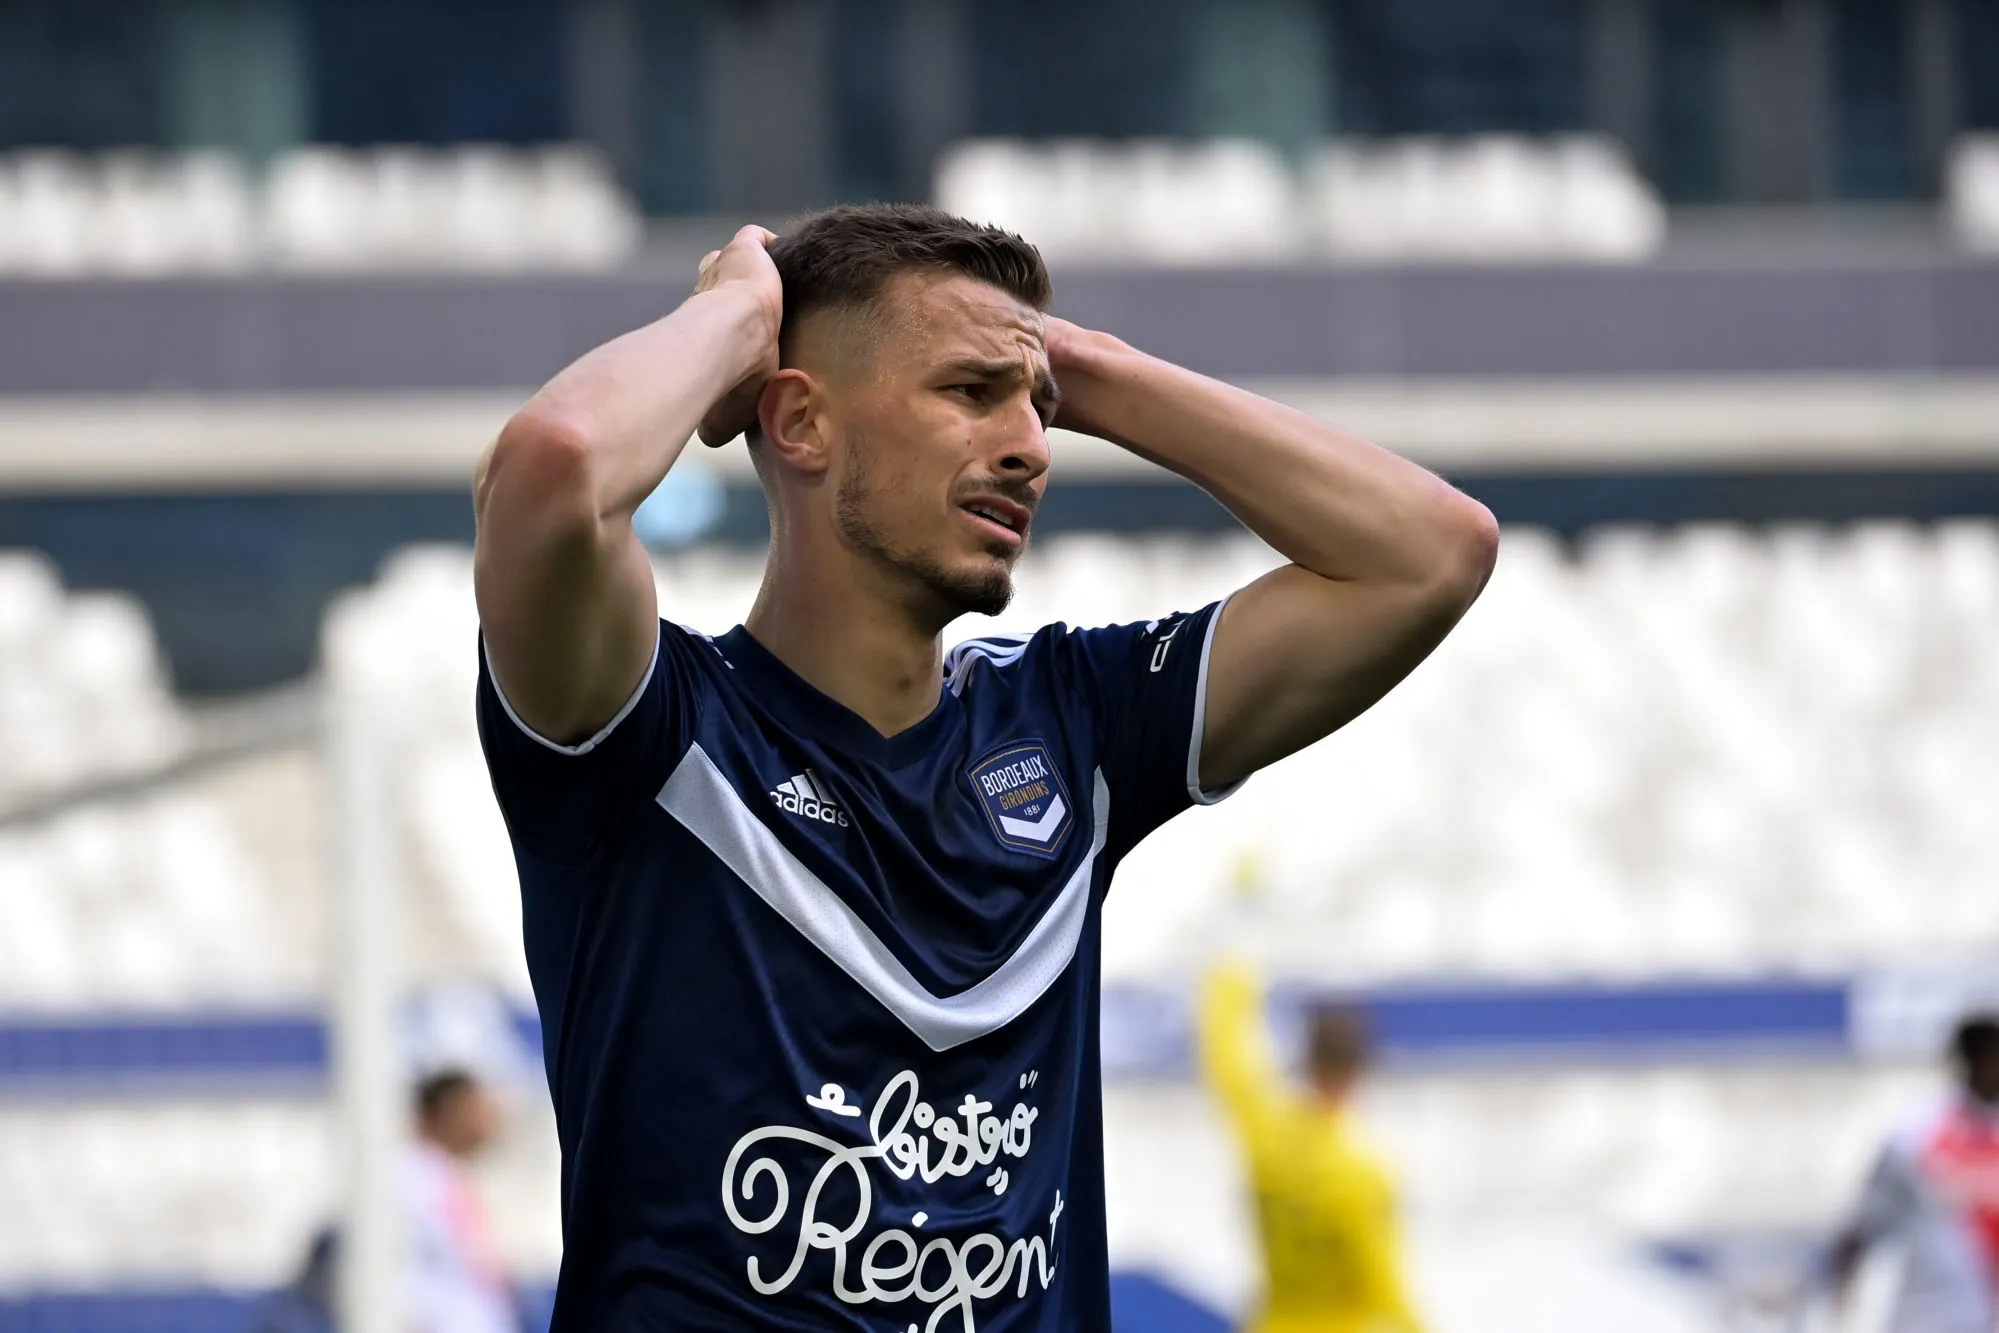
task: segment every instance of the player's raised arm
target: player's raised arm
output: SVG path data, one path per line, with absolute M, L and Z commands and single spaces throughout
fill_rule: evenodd
M 1497 525 L 1485 507 L 1408 461 L 1295 410 L 1140 353 L 1117 339 L 1052 318 L 1047 321 L 1050 360 L 1064 394 L 1056 424 L 1106 438 L 1201 485 L 1290 562 L 1232 597 L 1215 632 L 1209 665 L 1199 778 L 1202 789 L 1220 788 L 1334 731 L 1381 697 L 1437 645 L 1481 591 L 1497 556 Z
M 629 521 L 640 503 L 659 484 L 696 428 L 711 445 L 725 442 L 752 421 L 757 389 L 777 366 L 777 338 L 783 307 L 782 286 L 766 248 L 773 235 L 758 227 L 744 227 L 726 248 L 705 258 L 695 293 L 669 316 L 596 348 L 556 376 L 509 420 L 481 461 L 474 489 L 477 524 L 475 583 L 482 630 L 496 679 L 518 716 L 543 737 L 565 744 L 590 735 L 614 716 L 642 679 L 655 647 L 658 614 L 649 560 Z

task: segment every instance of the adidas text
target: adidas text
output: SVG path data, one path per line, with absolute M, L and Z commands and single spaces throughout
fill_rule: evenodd
M 778 785 L 770 794 L 778 808 L 803 818 L 843 827 L 849 826 L 849 819 L 845 811 L 823 795 L 815 779 L 817 775 L 808 773 L 796 776 Z

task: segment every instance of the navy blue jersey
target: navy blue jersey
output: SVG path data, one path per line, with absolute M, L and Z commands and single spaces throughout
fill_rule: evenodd
M 950 652 L 940 702 L 924 721 L 890 738 L 804 682 L 740 628 L 712 639 L 663 622 L 652 669 L 631 700 L 596 738 L 569 748 L 539 739 L 513 715 L 482 664 L 478 701 L 482 744 L 517 856 L 526 942 L 562 1150 L 564 1248 L 554 1330 L 833 1330 L 1074 1333 L 1108 1328 L 1098 1037 L 1100 907 L 1115 864 L 1147 832 L 1203 796 L 1197 782 L 1208 648 L 1219 605 L 1152 623 L 974 639 Z

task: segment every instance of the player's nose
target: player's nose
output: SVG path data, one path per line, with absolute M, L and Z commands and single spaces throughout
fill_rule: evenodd
M 1015 480 L 1032 481 L 1046 473 L 1051 462 L 1048 432 L 1038 412 L 1028 403 L 1022 411 L 1008 414 L 1004 434 L 999 442 L 998 455 L 992 462 L 995 473 Z

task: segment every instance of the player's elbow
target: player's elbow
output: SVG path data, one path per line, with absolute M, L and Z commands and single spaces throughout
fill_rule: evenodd
M 1461 492 L 1451 489 L 1445 498 L 1435 531 L 1436 549 L 1433 556 L 1431 585 L 1438 604 L 1448 606 L 1454 614 L 1461 613 L 1481 594 L 1496 565 L 1500 542 L 1499 522 L 1485 505 Z
M 490 451 L 479 478 L 478 508 L 484 511 L 488 497 L 501 487 L 517 491 L 522 497 L 532 497 L 536 507 L 552 511 L 570 510 L 583 517 L 595 514 L 594 445 L 589 424 L 575 416 L 530 404 L 514 414 L 505 424 Z

